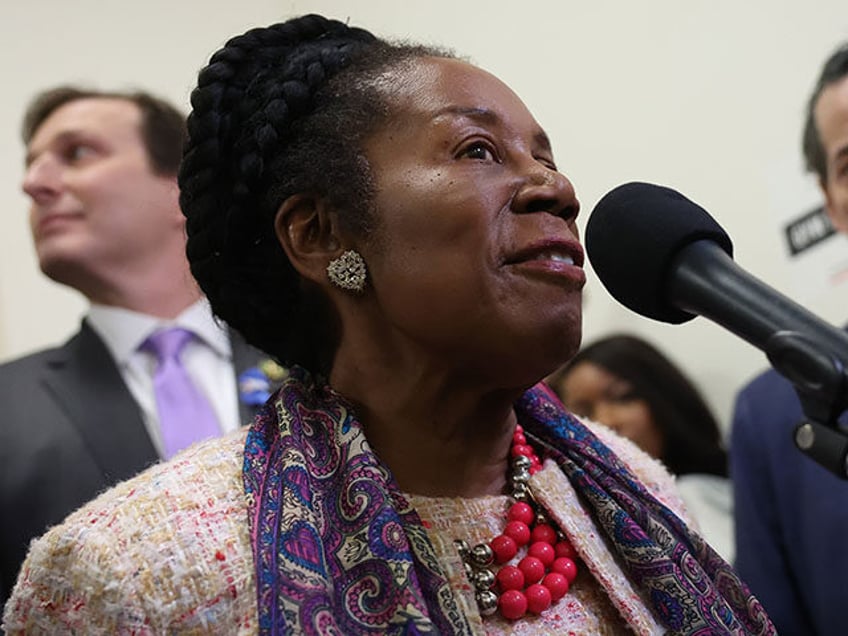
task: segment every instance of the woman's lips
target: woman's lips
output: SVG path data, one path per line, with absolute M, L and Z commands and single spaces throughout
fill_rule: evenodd
M 506 264 L 513 264 L 534 261 L 548 261 L 565 264 L 582 268 L 584 261 L 584 255 L 583 250 L 579 243 L 572 241 L 547 240 L 530 245 L 518 251 L 507 259 Z
M 582 287 L 585 283 L 585 273 L 583 269 L 584 256 L 582 248 L 578 243 L 569 241 L 546 241 L 542 243 L 537 243 L 521 250 L 507 260 L 506 264 L 532 273 L 567 281 L 572 284 Z

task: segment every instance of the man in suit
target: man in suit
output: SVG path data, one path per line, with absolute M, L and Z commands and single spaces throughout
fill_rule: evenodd
M 846 633 L 845 603 L 848 598 L 848 481 L 837 478 L 793 446 L 793 429 L 805 418 L 792 384 L 772 370 L 754 379 L 737 397 L 732 428 L 731 465 L 735 494 L 736 530 L 736 568 L 766 609 L 781 635 L 841 635 Z M 808 168 L 817 174 L 830 218 L 837 230 L 848 235 L 848 42 L 828 59 L 809 102 L 803 145 Z
M 258 369 L 262 355 L 216 322 L 190 273 L 185 254 L 184 219 L 179 208 L 176 176 L 186 133 L 184 116 L 170 104 L 145 93 L 107 93 L 62 86 L 38 95 L 27 112 L 22 130 L 27 152 L 23 188 L 31 200 L 31 231 L 40 267 L 47 276 L 82 293 L 91 305 L 79 331 L 66 344 L 0 365 L 0 600 L 7 599 L 30 540 L 108 487 L 175 453 L 181 445 L 233 429 L 251 420 L 264 395 L 253 391 L 265 376 Z M 186 334 L 176 364 L 182 380 L 200 399 L 210 430 L 190 435 L 175 445 L 166 430 L 157 374 L 165 366 L 150 347 L 148 337 L 174 326 Z

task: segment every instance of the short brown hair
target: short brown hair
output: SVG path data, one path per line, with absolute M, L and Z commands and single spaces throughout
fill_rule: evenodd
M 815 172 L 822 181 L 827 181 L 827 162 L 826 153 L 820 138 L 815 119 L 815 108 L 819 98 L 824 90 L 830 86 L 848 77 L 848 42 L 841 45 L 833 52 L 824 65 L 815 87 L 807 103 L 806 117 L 802 141 L 802 146 L 807 168 L 810 172 Z
M 153 173 L 164 176 L 176 176 L 178 172 L 184 144 L 187 138 L 185 115 L 177 108 L 165 100 L 142 91 L 103 91 L 68 85 L 63 85 L 48 89 L 36 95 L 26 109 L 22 125 L 22 136 L 24 143 L 28 144 L 39 128 L 52 113 L 65 104 L 82 99 L 122 99 L 135 104 L 140 110 L 142 119 L 140 132 Z

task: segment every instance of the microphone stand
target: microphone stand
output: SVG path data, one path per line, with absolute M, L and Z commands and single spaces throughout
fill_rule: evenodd
M 794 430 L 793 438 L 796 446 L 803 452 L 826 469 L 843 479 L 848 479 L 848 432 L 840 427 L 837 419 L 848 407 L 848 378 L 843 361 L 838 357 L 821 351 L 821 346 L 803 335 L 792 331 L 781 331 L 770 337 L 764 349 L 773 368 L 791 382 L 799 398 L 806 420 L 799 423 Z
M 844 361 L 848 361 L 848 334 L 826 323 L 812 313 L 736 266 L 729 254 L 718 244 L 708 239 L 693 242 L 680 249 L 670 267 L 666 289 L 678 309 L 711 319 L 765 352 L 774 369 L 793 383 L 807 421 L 798 425 L 794 433 L 795 444 L 803 452 L 840 478 L 848 479 L 848 431 L 839 428 L 838 418 L 848 407 L 848 380 Z

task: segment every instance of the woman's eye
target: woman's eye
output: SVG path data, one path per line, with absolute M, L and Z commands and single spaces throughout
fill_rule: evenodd
M 497 157 L 490 144 L 482 141 L 478 141 L 469 145 L 462 151 L 461 156 L 467 157 L 473 159 L 485 161 L 497 161 Z
M 640 399 L 640 397 L 635 390 L 633 386 L 628 383 L 621 382 L 608 387 L 604 394 L 605 399 L 611 403 L 616 403 L 620 404 L 634 401 Z
M 623 393 L 612 395 L 609 398 L 611 402 L 621 404 L 632 402 L 640 398 L 632 392 Z

